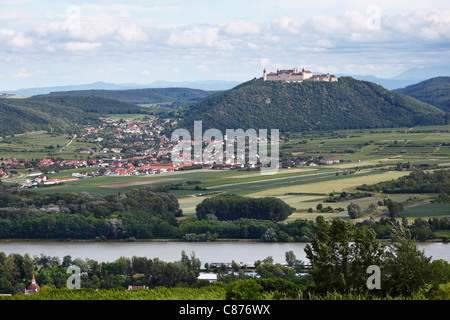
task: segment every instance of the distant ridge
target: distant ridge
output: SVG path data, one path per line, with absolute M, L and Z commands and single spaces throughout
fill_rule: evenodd
M 142 84 L 128 83 L 120 84 L 101 82 L 96 82 L 88 84 L 45 87 L 26 88 L 17 90 L 7 90 L 5 91 L 0 89 L 0 92 L 4 92 L 17 95 L 31 96 L 44 94 L 48 94 L 51 92 L 70 91 L 79 90 L 125 90 L 132 89 L 155 88 L 169 88 L 180 87 L 193 89 L 218 91 L 216 90 L 227 90 L 241 83 L 240 82 L 219 80 L 207 80 L 203 81 L 181 82 L 159 81 L 156 81 L 150 84 Z
M 198 89 L 182 88 L 147 88 L 143 89 L 134 89 L 112 90 L 83 90 L 61 91 L 52 92 L 48 94 L 32 96 L 35 98 L 58 97 L 68 96 L 66 97 L 99 97 L 111 99 L 129 103 L 140 104 L 175 103 L 173 102 L 183 103 L 195 101 L 221 91 L 206 91 Z
M 438 66 L 436 67 L 417 67 L 409 69 L 401 73 L 396 76 L 389 78 L 381 78 L 371 75 L 340 74 L 336 74 L 336 76 L 349 76 L 353 78 L 358 80 L 369 81 L 380 85 L 390 90 L 398 89 L 421 82 L 434 77 L 441 76 L 450 76 L 450 66 Z

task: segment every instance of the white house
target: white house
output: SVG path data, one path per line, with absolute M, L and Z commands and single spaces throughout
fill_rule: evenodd
M 216 281 L 217 281 L 217 274 L 215 273 L 201 273 L 198 277 L 197 279 L 200 280 L 206 280 L 210 282 L 208 283 L 212 283 Z

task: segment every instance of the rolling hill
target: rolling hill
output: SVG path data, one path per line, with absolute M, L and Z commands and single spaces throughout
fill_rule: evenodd
M 206 91 L 197 89 L 183 88 L 148 88 L 144 89 L 111 90 L 84 90 L 62 91 L 52 92 L 47 95 L 37 95 L 36 98 L 42 98 L 66 96 L 75 97 L 98 97 L 118 100 L 124 102 L 136 104 L 145 104 L 166 103 L 195 101 L 218 92 L 216 91 Z
M 393 90 L 394 92 L 404 94 L 411 97 L 434 106 L 446 112 L 450 112 L 450 77 L 435 77 L 404 88 L 400 89 Z
M 241 128 L 245 130 L 249 128 L 262 129 L 278 129 L 282 131 L 297 131 L 350 129 L 361 128 L 373 128 L 444 124 L 445 120 L 443 111 L 435 107 L 407 96 L 393 92 L 371 82 L 356 80 L 349 77 L 341 77 L 338 82 L 316 82 L 288 83 L 272 81 L 264 82 L 261 78 L 248 81 L 232 89 L 205 98 L 194 105 L 186 114 L 186 118 L 179 122 L 178 127 L 192 130 L 194 121 L 202 121 L 203 129 L 214 128 L 221 130 Z
M 139 113 L 140 108 L 135 105 L 114 100 L 95 97 L 43 97 L 41 98 L 11 99 L 0 99 L 0 135 L 8 135 L 22 133 L 28 131 L 53 129 L 51 130 L 69 130 L 73 127 L 75 123 L 83 123 L 97 119 L 99 114 L 120 113 Z

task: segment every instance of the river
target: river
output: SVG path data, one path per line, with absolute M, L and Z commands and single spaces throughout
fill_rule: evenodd
M 200 259 L 201 263 L 224 262 L 254 262 L 272 256 L 274 263 L 284 263 L 286 251 L 293 251 L 298 260 L 308 263 L 304 249 L 307 243 L 272 243 L 250 242 L 228 242 L 224 241 L 206 242 L 48 242 L 26 241 L 0 241 L 0 251 L 6 254 L 17 253 L 23 255 L 27 253 L 31 256 L 44 254 L 52 257 L 56 256 L 62 259 L 65 255 L 69 255 L 73 258 L 91 259 L 101 262 L 111 262 L 122 256 L 130 258 L 134 256 L 160 259 L 167 262 L 180 261 L 182 249 L 190 256 L 194 251 L 196 257 Z M 433 260 L 443 259 L 450 262 L 450 244 L 437 242 L 429 243 L 418 243 L 418 248 L 424 251 L 426 256 L 431 256 Z

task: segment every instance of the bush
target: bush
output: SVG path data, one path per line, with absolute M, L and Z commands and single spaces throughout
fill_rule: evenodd
M 227 287 L 225 296 L 226 300 L 260 300 L 264 298 L 262 292 L 264 288 L 253 279 L 248 279 L 246 280 L 237 280 L 230 283 Z

